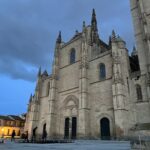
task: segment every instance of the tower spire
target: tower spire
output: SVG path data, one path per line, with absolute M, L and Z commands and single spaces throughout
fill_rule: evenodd
M 86 27 L 85 21 L 83 21 L 83 27 L 82 25 L 83 29 Z
M 112 30 L 112 34 L 111 37 L 112 41 L 115 41 L 116 39 L 116 34 L 114 30 Z
M 109 36 L 109 41 L 108 45 L 109 43 L 109 47 L 110 49 L 112 45 L 111 36 Z
M 97 21 L 96 16 L 95 9 L 92 10 L 92 14 L 91 25 L 93 30 L 96 31 L 97 31 Z
M 41 75 L 41 67 L 39 67 L 38 76 L 39 78 Z
M 31 93 L 29 100 L 30 103 L 32 100 L 32 95 Z
M 97 23 L 95 10 L 93 7 L 92 16 L 91 25 L 95 25 L 94 24 L 96 25 Z
M 62 41 L 61 35 L 61 31 L 59 31 L 58 39 L 57 37 L 56 43 L 60 44 Z
M 91 26 L 91 46 L 93 43 L 98 44 L 99 42 L 99 38 L 97 25 L 97 21 L 96 16 L 95 9 L 93 9 L 92 12 Z

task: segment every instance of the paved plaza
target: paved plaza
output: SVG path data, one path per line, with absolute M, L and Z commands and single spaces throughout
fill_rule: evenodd
M 74 143 L 60 144 L 36 144 L 20 143 L 16 143 L 8 141 L 5 142 L 7 143 L 1 144 L 0 145 L 0 150 L 43 150 L 41 149 L 46 150 L 130 150 L 130 143 L 128 142 L 124 142 L 108 141 L 104 141 L 96 140 L 98 141 L 93 140 L 95 141 L 75 141 Z

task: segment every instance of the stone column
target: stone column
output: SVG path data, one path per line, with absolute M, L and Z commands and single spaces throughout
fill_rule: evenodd
M 126 85 L 124 81 L 125 80 L 128 74 L 128 68 L 122 68 L 128 66 L 124 64 L 123 63 L 123 60 L 127 59 L 124 51 L 126 51 L 125 46 L 125 44 L 120 37 L 118 38 L 115 37 L 115 33 L 113 31 L 112 38 L 112 50 L 113 68 L 113 82 L 112 87 L 113 99 L 114 115 L 115 119 L 116 137 L 120 138 L 126 135 L 127 135 L 127 128 L 128 130 L 127 121 L 127 116 L 128 110 L 126 106 L 127 100 L 127 94 L 125 88 Z M 124 61 L 124 63 L 126 62 L 127 64 L 127 61 Z M 124 65 L 123 67 L 122 64 Z M 121 52 L 122 50 L 122 54 Z
M 48 120 L 48 124 L 47 128 L 48 132 L 48 138 L 50 139 L 55 138 L 56 134 L 56 112 L 55 108 L 56 98 L 56 82 L 54 78 L 53 80 L 52 78 L 51 83 L 49 98 L 49 109 Z
M 54 55 L 53 68 L 52 73 L 52 77 L 50 85 L 49 104 L 49 111 L 48 120 L 49 124 L 48 129 L 48 136 L 49 140 L 51 138 L 56 138 L 57 135 L 56 130 L 56 117 L 57 113 L 56 113 L 57 111 L 55 105 L 56 105 L 57 93 L 57 79 L 59 71 L 59 51 L 61 48 L 61 41 L 62 43 L 61 36 L 61 32 L 59 32 L 58 39 L 57 37 L 56 43 Z
M 87 50 L 87 43 L 85 39 L 85 35 L 83 35 L 82 47 L 81 54 L 81 61 L 80 68 L 79 72 L 80 71 L 79 88 L 79 115 L 78 122 L 79 120 L 78 127 L 78 138 L 89 138 L 90 129 L 89 126 L 89 116 L 90 118 L 89 114 L 88 99 L 88 74 L 87 76 L 88 68 L 88 62 L 87 53 L 88 55 Z

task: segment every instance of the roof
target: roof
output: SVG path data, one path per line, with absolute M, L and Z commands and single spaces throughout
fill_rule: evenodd
M 0 115 L 0 119 L 5 120 L 14 120 L 8 116 L 6 116 Z
M 15 120 L 24 121 L 24 119 L 19 116 L 13 115 L 3 116 L 5 115 L 0 115 L 0 119 L 5 120 L 14 121 Z
M 101 45 L 107 49 L 110 49 L 109 45 L 105 43 L 105 42 L 100 39 L 99 38 L 100 45 Z
M 9 115 L 9 117 L 10 117 L 14 120 L 24 121 L 24 119 L 19 116 L 13 115 Z
M 62 48 L 77 40 L 83 37 L 82 36 L 83 31 L 81 32 L 76 31 L 72 38 L 67 42 L 62 45 Z M 110 45 L 106 43 L 101 39 L 99 37 L 98 42 L 99 46 L 105 48 L 107 50 L 111 49 L 110 48 Z M 86 26 L 86 28 L 90 28 L 89 27 L 91 28 L 91 25 L 87 25 L 89 26 Z M 120 36 L 119 38 L 121 39 Z

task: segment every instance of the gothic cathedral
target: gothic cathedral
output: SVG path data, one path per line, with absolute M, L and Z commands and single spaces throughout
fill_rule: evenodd
M 92 13 L 91 24 L 87 25 L 83 22 L 82 32 L 76 31 L 75 35 L 66 43 L 62 42 L 61 32 L 60 32 L 56 41 L 52 70 L 52 74 L 50 75 L 45 71 L 41 73 L 41 69 L 39 69 L 37 82 L 34 95 L 30 97 L 26 119 L 25 131 L 28 131 L 29 138 L 41 139 L 46 134 L 48 139 L 107 139 L 127 137 L 139 135 L 139 134 L 150 135 L 150 4 L 149 0 L 130 0 L 136 41 L 136 48 L 134 47 L 131 55 L 128 54 L 125 41 L 120 36 L 116 36 L 115 31 L 112 31 L 112 33 L 107 44 L 100 37 L 98 32 L 96 14 L 94 8 Z

